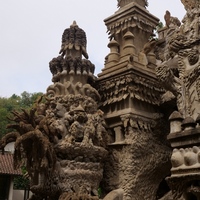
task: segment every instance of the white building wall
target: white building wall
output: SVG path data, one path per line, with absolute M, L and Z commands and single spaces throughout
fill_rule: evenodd
M 13 199 L 11 200 L 24 200 L 24 190 L 13 190 Z M 30 192 L 29 192 L 29 196 L 30 198 L 32 193 Z
M 13 178 L 12 176 L 10 182 L 9 193 L 8 200 L 13 200 Z
M 13 199 L 11 200 L 24 200 L 24 190 L 13 190 Z
M 7 151 L 13 153 L 14 153 L 14 146 L 15 142 L 10 142 L 12 143 L 8 143 L 5 147 L 5 149 L 4 147 L 5 151 Z

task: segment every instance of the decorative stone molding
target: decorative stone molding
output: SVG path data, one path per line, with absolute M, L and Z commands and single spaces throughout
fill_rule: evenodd
M 199 122 L 199 119 L 197 118 L 196 123 L 193 118 L 187 116 L 182 122 L 182 130 L 178 131 L 180 123 L 178 129 L 170 129 L 176 132 L 171 131 L 171 132 L 168 136 L 168 140 L 169 140 L 173 149 L 171 160 L 172 165 L 171 172 L 171 176 L 167 178 L 170 187 L 171 187 L 174 199 L 178 199 L 182 196 L 185 199 L 190 199 L 190 195 L 198 199 L 199 195 L 199 187 L 198 182 L 200 175 L 199 171 L 200 167 L 200 161 L 199 157 L 200 153 L 200 127 L 195 124 Z M 176 117 L 173 117 L 175 120 L 180 119 L 180 115 Z
M 102 97 L 103 105 L 104 106 L 119 102 L 124 100 L 128 98 L 135 99 L 156 105 L 159 105 L 161 102 L 161 96 L 164 92 L 163 88 L 159 88 L 157 82 L 147 78 L 139 76 L 135 74 L 124 74 L 126 75 L 117 76 L 114 78 L 109 79 L 100 82 L 98 90 Z

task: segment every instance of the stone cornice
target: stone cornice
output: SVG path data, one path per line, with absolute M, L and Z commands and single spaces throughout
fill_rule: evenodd
M 122 29 L 127 25 L 125 24 L 129 24 L 133 27 L 134 26 L 144 29 L 143 30 L 148 32 L 149 31 L 146 27 L 145 29 L 141 28 L 144 26 L 154 28 L 158 24 L 159 20 L 158 18 L 153 15 L 149 13 L 149 11 L 142 7 L 137 5 L 133 2 L 124 7 L 120 9 L 111 16 L 105 19 L 104 21 L 108 29 L 108 31 L 113 31 L 116 29 Z
M 154 105 L 159 105 L 161 102 L 161 96 L 164 92 L 164 91 L 159 85 L 154 75 L 150 76 L 149 75 L 145 70 L 143 72 L 134 70 L 135 71 L 131 70 L 130 71 L 122 74 L 107 78 L 99 80 L 99 91 L 103 101 L 103 105 L 112 104 L 116 102 L 119 102 L 127 98 L 137 99 Z

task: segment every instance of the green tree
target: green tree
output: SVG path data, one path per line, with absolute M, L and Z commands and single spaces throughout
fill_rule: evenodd
M 14 189 L 23 190 L 29 188 L 30 182 L 29 178 L 26 176 L 27 174 L 26 168 L 24 167 L 22 167 L 22 176 L 18 176 L 14 178 Z
M 164 27 L 163 23 L 160 21 L 156 27 L 156 29 L 157 31 L 162 28 Z
M 28 109 L 32 107 L 32 106 L 39 96 L 43 95 L 44 94 L 40 92 L 36 93 L 29 93 L 25 91 L 19 96 L 15 94 L 8 98 L 2 97 L 0 97 L 0 138 L 8 132 L 12 131 L 6 128 L 9 123 L 10 125 L 11 121 L 10 122 L 9 118 L 12 118 L 12 111 L 17 110 L 15 111 L 19 111 L 23 108 L 24 109 Z
M 10 118 L 12 115 L 11 111 L 15 110 L 19 110 L 20 109 L 19 104 L 20 97 L 16 95 L 13 95 L 9 98 L 0 98 L 0 137 L 2 137 L 5 133 L 9 131 L 9 130 L 6 129 L 7 124 L 11 121 L 7 118 Z
M 44 94 L 40 92 L 38 93 L 29 93 L 25 91 L 22 93 L 21 92 L 20 106 L 23 108 L 30 108 L 37 99 L 37 98 L 42 95 Z

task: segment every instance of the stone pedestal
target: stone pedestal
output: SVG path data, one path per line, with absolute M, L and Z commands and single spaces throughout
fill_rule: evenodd
M 170 142 L 173 149 L 171 160 L 172 165 L 171 172 L 171 176 L 167 178 L 168 183 L 172 190 L 175 199 L 182 196 L 187 200 L 192 199 L 200 199 L 200 186 L 199 182 L 200 178 L 200 127 L 191 126 L 194 122 L 191 125 L 191 121 L 182 131 L 171 133 L 168 135 L 168 139 Z M 182 125 L 185 125 L 184 120 Z
M 107 155 L 107 151 L 104 148 L 91 145 L 86 145 L 79 143 L 70 144 L 64 141 L 58 145 L 54 148 L 61 160 L 60 162 L 61 170 L 63 174 L 62 185 L 63 183 L 64 191 L 66 192 L 80 194 L 78 195 L 98 196 L 98 189 L 100 186 L 100 182 L 103 177 L 103 161 Z

